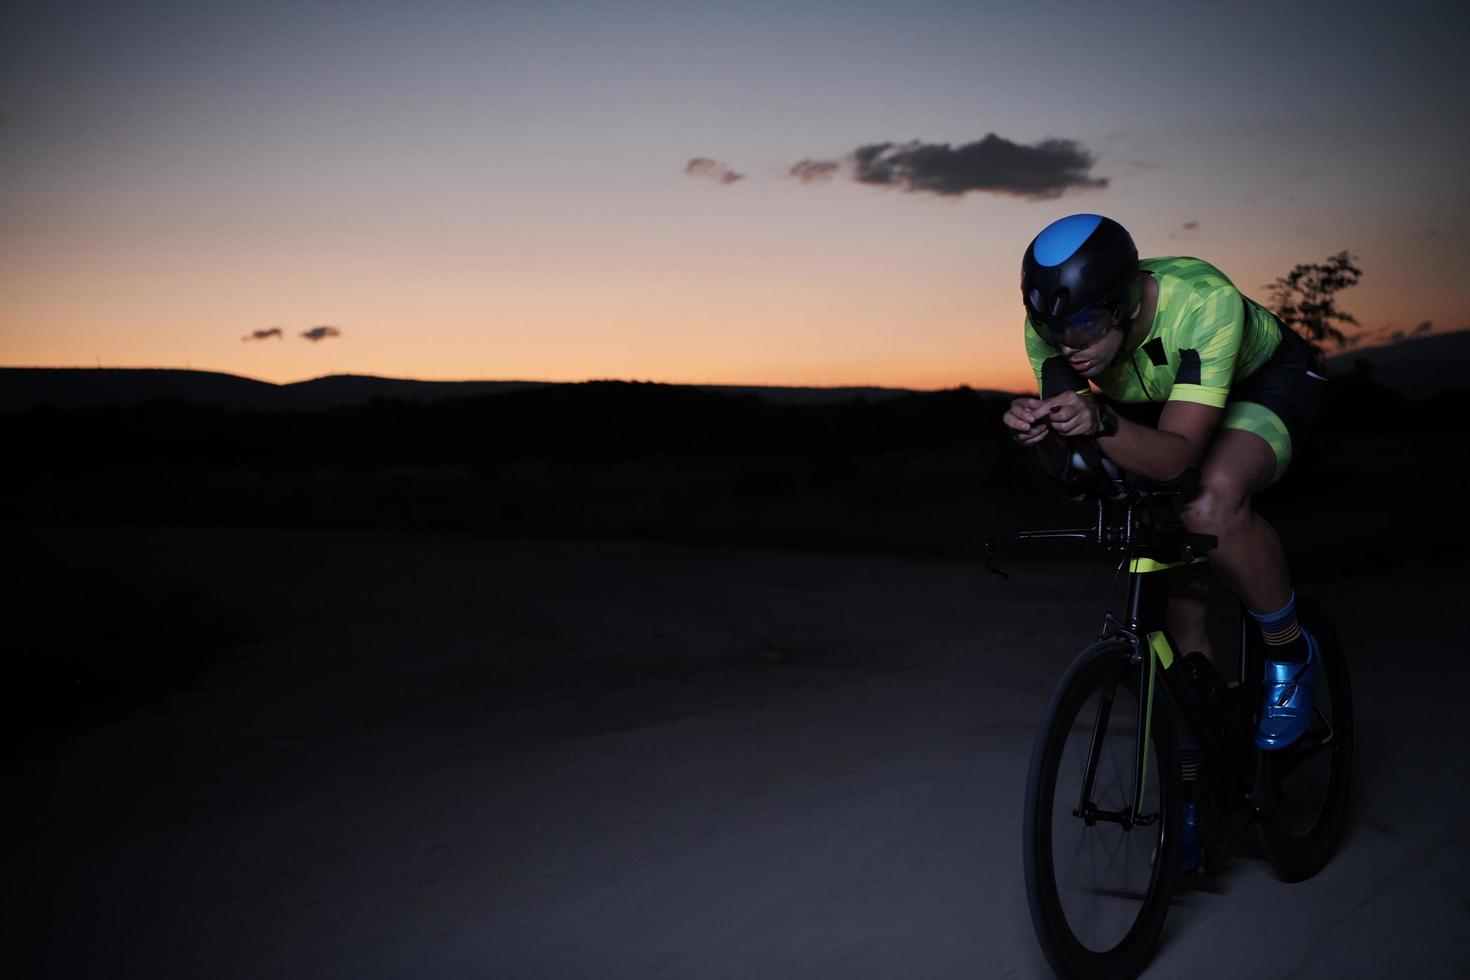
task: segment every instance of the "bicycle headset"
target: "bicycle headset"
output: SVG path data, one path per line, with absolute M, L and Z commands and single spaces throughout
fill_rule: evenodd
M 1021 289 L 1032 327 L 1051 346 L 1087 347 L 1115 326 L 1122 329 L 1137 307 L 1141 297 L 1138 251 L 1130 235 L 1118 222 L 1097 214 L 1074 214 L 1051 223 L 1030 242 L 1022 261 Z

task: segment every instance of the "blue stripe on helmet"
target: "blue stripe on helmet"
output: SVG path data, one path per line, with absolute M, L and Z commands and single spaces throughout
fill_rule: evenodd
M 1103 220 L 1102 216 L 1094 214 L 1076 214 L 1058 220 L 1047 226 L 1036 238 L 1033 245 L 1033 252 L 1036 262 L 1043 266 L 1056 266 L 1067 260 L 1087 239 Z

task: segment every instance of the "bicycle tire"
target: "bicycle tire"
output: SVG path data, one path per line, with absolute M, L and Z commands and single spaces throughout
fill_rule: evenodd
M 1275 752 L 1261 752 L 1265 793 L 1259 815 L 1258 836 L 1276 875 L 1283 881 L 1295 883 L 1313 877 L 1329 862 L 1340 838 L 1348 805 L 1355 730 L 1349 669 L 1341 638 L 1319 605 L 1309 600 L 1299 600 L 1299 619 L 1318 641 L 1320 660 L 1318 688 L 1318 717 L 1298 745 Z M 1328 754 L 1320 789 L 1309 800 L 1300 792 L 1294 801 L 1287 783 L 1306 765 L 1300 760 L 1307 755 L 1309 738 L 1318 740 L 1318 752 Z M 1302 818 L 1303 804 L 1316 810 L 1307 819 Z M 1327 716 L 1321 715 L 1324 689 L 1327 695 Z M 1322 747 L 1323 725 L 1330 740 Z
M 1150 837 L 1117 846 L 1137 853 L 1137 845 L 1150 845 L 1146 887 L 1138 902 L 1136 916 L 1117 942 L 1084 943 L 1064 904 L 1053 839 L 1058 829 L 1057 796 L 1080 791 L 1077 773 L 1063 773 L 1063 758 L 1078 728 L 1079 717 L 1101 691 L 1110 684 L 1122 695 L 1131 690 L 1136 712 L 1139 672 L 1149 661 L 1134 662 L 1134 649 L 1129 642 L 1110 638 L 1089 646 L 1074 659 L 1055 689 L 1031 756 L 1026 793 L 1023 838 L 1023 855 L 1028 903 L 1036 936 L 1050 965 L 1059 977 L 1134 978 L 1150 961 L 1164 925 L 1172 890 L 1179 843 L 1181 786 L 1176 737 L 1160 684 L 1156 686 L 1151 739 L 1159 817 L 1151 831 L 1139 825 L 1125 832 L 1116 824 L 1105 825 L 1124 833 L 1148 833 Z M 1076 819 L 1077 825 L 1065 825 L 1082 838 L 1105 824 L 1087 825 L 1067 805 L 1063 796 L 1061 820 Z

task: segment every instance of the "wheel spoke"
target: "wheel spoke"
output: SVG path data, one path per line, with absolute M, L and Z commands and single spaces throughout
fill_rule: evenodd
M 1329 749 L 1329 744 L 1317 739 L 1309 739 L 1304 736 L 1296 745 L 1282 752 L 1278 758 L 1273 760 L 1272 773 L 1278 781 L 1291 775 L 1307 762 Z

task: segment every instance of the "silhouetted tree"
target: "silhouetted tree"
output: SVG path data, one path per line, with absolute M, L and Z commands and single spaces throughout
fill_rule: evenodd
M 1328 341 L 1340 347 L 1346 346 L 1347 337 L 1334 323 L 1357 325 L 1358 321 L 1351 315 L 1336 308 L 1336 293 L 1357 284 L 1363 272 L 1354 264 L 1355 257 L 1345 250 L 1331 256 L 1323 263 L 1304 263 L 1296 265 L 1289 273 L 1268 286 L 1274 311 L 1281 321 L 1294 329 L 1308 340 L 1319 353 L 1323 352 Z

